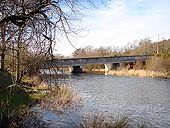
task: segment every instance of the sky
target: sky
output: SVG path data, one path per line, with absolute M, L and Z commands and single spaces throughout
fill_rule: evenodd
M 61 40 L 57 43 L 56 47 L 57 53 L 66 56 L 71 56 L 74 51 L 79 48 L 83 48 L 87 46 L 93 46 L 94 48 L 101 47 L 121 47 L 125 46 L 129 43 L 133 43 L 135 41 L 139 41 L 149 37 L 153 41 L 158 41 L 158 34 L 159 36 L 159 40 L 168 39 L 170 38 L 170 10 L 169 6 L 170 4 L 170 0 L 113 0 L 108 2 L 104 2 L 107 0 L 103 0 L 103 3 L 107 3 L 107 4 L 93 9 L 89 9 L 86 16 L 81 20 L 82 28 L 83 28 L 79 35 L 70 38 L 72 45 L 65 39 Z

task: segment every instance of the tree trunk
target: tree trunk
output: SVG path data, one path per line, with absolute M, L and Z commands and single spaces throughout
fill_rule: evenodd
M 17 48 L 16 53 L 17 51 L 16 55 L 17 59 L 16 57 L 16 79 L 15 83 L 18 84 L 20 84 L 22 77 L 21 64 L 21 60 L 20 56 L 21 52 L 21 45 L 20 47 L 22 40 L 21 42 L 21 38 L 24 26 L 21 26 L 19 29 L 19 33 L 17 41 Z
M 1 68 L 0 66 L 1 70 L 4 70 L 5 68 L 5 54 L 6 48 L 5 35 L 5 22 L 4 24 L 0 26 L 1 28 L 1 40 L 2 38 L 1 42 L 2 40 L 1 45 Z
M 17 57 L 17 64 L 16 77 L 16 84 L 19 84 L 20 83 L 19 78 L 20 80 L 20 40 L 18 40 L 17 49 L 17 55 L 16 53 Z

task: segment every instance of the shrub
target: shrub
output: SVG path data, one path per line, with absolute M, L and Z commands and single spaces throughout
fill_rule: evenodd
M 147 62 L 146 67 L 148 70 L 151 70 L 164 73 L 167 77 L 170 75 L 170 58 L 156 57 L 157 56 L 153 57 Z

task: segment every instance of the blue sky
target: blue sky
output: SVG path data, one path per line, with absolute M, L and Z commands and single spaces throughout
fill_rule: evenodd
M 101 46 L 106 47 L 111 46 L 109 47 L 125 46 L 128 42 L 132 43 L 136 40 L 138 41 L 145 38 L 150 37 L 150 40 L 157 41 L 158 37 L 158 33 L 160 36 L 160 40 L 163 38 L 167 39 L 170 38 L 170 10 L 169 6 L 170 4 L 170 0 L 111 0 L 113 1 L 107 2 L 107 6 L 101 6 L 94 9 L 88 10 L 87 15 L 82 19 L 81 23 L 83 28 L 85 28 L 81 31 L 80 36 L 71 38 L 72 43 L 76 48 L 80 48 L 88 46 L 99 47 Z M 69 42 L 65 40 L 61 40 L 56 47 L 58 52 L 69 57 L 75 49 L 71 46 Z M 103 0 L 104 2 L 107 0 Z

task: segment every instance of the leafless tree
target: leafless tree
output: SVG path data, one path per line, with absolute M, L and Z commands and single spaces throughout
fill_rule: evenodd
M 45 56 L 53 57 L 53 50 L 56 43 L 56 33 L 61 33 L 59 34 L 64 35 L 70 42 L 69 38 L 70 34 L 77 34 L 79 30 L 79 27 L 74 25 L 75 21 L 80 20 L 82 13 L 81 14 L 82 6 L 85 10 L 85 6 L 88 3 L 92 4 L 92 1 L 88 0 L 83 2 L 72 0 L 0 0 L 0 16 L 1 38 L 0 37 L 1 45 L 1 69 L 4 69 L 4 64 L 5 52 L 7 49 L 7 45 L 10 44 L 9 46 L 14 46 L 8 48 L 12 48 L 13 52 L 13 56 L 15 56 L 15 61 L 14 63 L 16 67 L 16 78 L 15 82 L 18 83 L 21 77 L 21 54 L 23 49 L 36 54 L 44 53 Z

